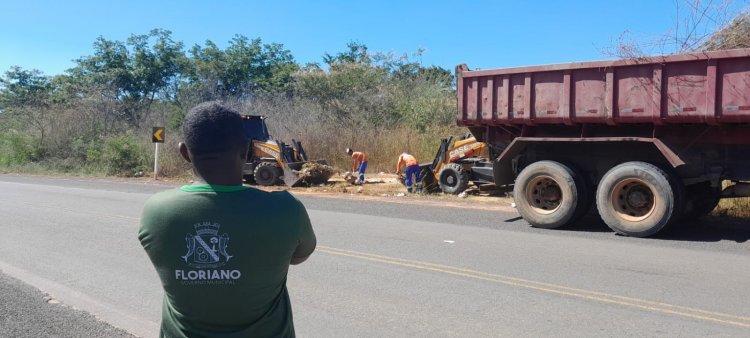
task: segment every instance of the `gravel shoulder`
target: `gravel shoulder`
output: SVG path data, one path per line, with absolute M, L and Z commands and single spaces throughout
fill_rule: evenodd
M 0 271 L 0 312 L 0 337 L 109 337 L 116 338 L 136 337 L 120 329 L 114 327 L 105 322 L 99 320 L 89 313 L 68 307 L 41 291 L 5 274 Z

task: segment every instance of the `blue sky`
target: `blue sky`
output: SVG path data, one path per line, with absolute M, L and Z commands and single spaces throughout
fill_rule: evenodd
M 427 49 L 421 60 L 426 65 L 436 65 L 451 69 L 460 63 L 466 63 L 472 68 L 494 68 L 603 59 L 611 58 L 601 53 L 627 29 L 637 38 L 647 38 L 661 35 L 673 28 L 676 8 L 674 0 L 653 0 L 609 1 L 605 0 L 551 1 L 385 1 L 155 1 L 132 0 L 128 1 L 18 1 L 0 0 L 0 73 L 13 65 L 39 69 L 51 76 L 73 66 L 72 59 L 92 53 L 92 44 L 99 35 L 108 39 L 125 40 L 130 34 L 144 34 L 154 28 L 171 29 L 174 39 L 183 41 L 187 47 L 210 39 L 222 47 L 236 34 L 262 38 L 264 42 L 278 42 L 290 49 L 298 62 L 320 62 L 324 52 L 335 53 L 344 49 L 347 42 L 354 40 L 365 44 L 373 51 L 412 53 L 419 48 Z M 733 10 L 747 6 L 749 0 L 737 0 Z

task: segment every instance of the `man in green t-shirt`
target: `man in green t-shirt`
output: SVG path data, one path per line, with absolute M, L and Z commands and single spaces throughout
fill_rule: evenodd
M 288 192 L 266 192 L 242 185 L 242 173 L 248 146 L 240 116 L 237 112 L 217 103 L 204 103 L 192 109 L 185 118 L 182 128 L 184 142 L 179 145 L 180 155 L 192 165 L 197 180 L 195 184 L 155 194 L 145 203 L 138 237 L 160 277 L 164 291 L 161 331 L 160 337 L 295 337 L 292 311 L 286 284 L 288 266 L 303 263 L 315 250 L 316 238 L 304 206 Z

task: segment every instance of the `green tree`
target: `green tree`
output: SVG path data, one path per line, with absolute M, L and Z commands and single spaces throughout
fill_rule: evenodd
M 38 70 L 26 70 L 14 65 L 0 79 L 0 106 L 4 114 L 17 119 L 25 126 L 35 130 L 38 136 L 37 151 L 42 152 L 46 137 L 52 125 L 49 118 L 51 103 L 51 95 L 54 89 L 48 77 Z
M 303 98 L 313 101 L 321 105 L 327 113 L 325 117 L 330 123 L 363 124 L 381 124 L 387 120 L 383 115 L 389 115 L 385 110 L 387 103 L 387 98 L 384 91 L 388 82 L 388 75 L 384 70 L 373 67 L 369 65 L 352 63 L 340 63 L 326 71 L 313 69 L 297 72 L 295 81 L 296 94 Z
M 366 45 L 355 42 L 349 42 L 345 51 L 334 54 L 325 53 L 323 60 L 329 67 L 325 70 L 314 64 L 310 64 L 296 74 L 295 86 L 297 95 L 321 105 L 324 112 L 324 118 L 334 123 L 356 126 L 367 129 L 381 127 L 391 127 L 404 124 L 421 131 L 427 130 L 430 126 L 449 123 L 453 114 L 453 76 L 449 71 L 436 66 L 424 67 L 407 54 L 398 56 L 392 53 L 369 53 Z M 419 58 L 423 50 L 419 50 L 414 56 Z
M 4 76 L 0 77 L 0 101 L 5 108 L 12 109 L 28 105 L 34 105 L 44 103 L 49 96 L 51 89 L 50 79 L 38 70 L 26 70 L 14 65 L 11 69 L 5 72 Z
M 354 41 L 350 41 L 347 45 L 348 50 L 334 54 L 324 53 L 323 61 L 331 67 L 334 67 L 339 64 L 371 64 L 371 59 L 368 53 L 368 47 L 364 44 Z
M 176 94 L 176 88 L 184 61 L 183 43 L 172 40 L 170 30 L 154 29 L 147 35 L 131 35 L 126 42 L 111 40 L 100 37 L 94 43 L 94 54 L 76 59 L 77 66 L 69 70 L 68 74 L 80 88 L 93 87 L 101 89 L 102 99 L 111 101 L 117 106 L 116 113 L 118 118 L 136 128 L 140 127 L 144 116 L 148 114 L 151 106 L 157 98 L 169 99 Z
M 278 43 L 264 44 L 260 38 L 250 39 L 242 35 L 235 35 L 225 50 L 221 50 L 214 42 L 207 40 L 204 46 L 196 45 L 191 48 L 191 67 L 187 73 L 193 86 L 200 94 L 203 100 L 228 98 L 245 99 L 251 97 L 256 92 L 261 91 L 270 92 L 289 91 L 292 80 L 292 76 L 299 68 L 289 50 L 284 49 L 283 45 Z

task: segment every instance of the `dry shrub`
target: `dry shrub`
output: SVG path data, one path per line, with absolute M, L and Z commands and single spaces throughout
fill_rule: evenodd
M 750 47 L 750 7 L 736 0 L 674 0 L 675 10 L 671 29 L 661 34 L 649 35 L 640 34 L 626 30 L 607 48 L 602 49 L 603 54 L 619 58 L 639 59 L 651 55 L 675 54 L 700 51 L 723 50 Z
M 741 218 L 750 218 L 750 198 L 733 198 L 731 199 L 725 199 L 721 200 L 717 208 L 713 212 L 714 215 L 723 216 L 727 216 Z
M 302 141 L 308 155 L 311 159 L 325 159 L 330 164 L 344 171 L 351 170 L 352 160 L 345 152 L 345 148 L 351 148 L 357 151 L 364 151 L 368 158 L 368 172 L 393 172 L 399 154 L 406 151 L 415 155 L 420 162 L 432 162 L 442 137 L 466 132 L 455 126 L 435 127 L 424 133 L 417 133 L 412 129 L 404 126 L 400 126 L 390 129 L 368 129 L 338 128 L 334 126 L 321 126 L 320 129 L 301 131 L 296 138 Z
M 176 134 L 172 138 L 168 138 L 166 142 L 160 145 L 159 168 L 159 175 L 163 176 L 179 178 L 187 178 L 192 176 L 191 165 L 180 156 L 178 149 L 179 141 Z M 151 160 L 150 163 L 152 169 L 153 167 L 153 156 L 151 156 Z
M 404 151 L 414 154 L 420 162 L 432 162 L 441 139 L 448 136 L 465 134 L 467 129 L 444 123 L 442 118 L 436 120 L 432 123 L 428 123 L 422 131 L 409 127 L 405 121 L 377 126 L 368 123 L 365 117 L 366 111 L 359 111 L 346 118 L 333 118 L 330 111 L 311 100 L 278 96 L 259 97 L 251 102 L 233 105 L 245 114 L 268 116 L 267 124 L 272 138 L 290 144 L 292 140 L 301 141 L 304 149 L 311 160 L 324 160 L 342 171 L 351 170 L 352 162 L 350 157 L 343 151 L 347 148 L 366 152 L 368 159 L 368 172 L 394 172 L 397 157 Z
M 750 48 L 750 12 L 745 12 L 740 14 L 726 26 L 715 33 L 704 43 L 701 49 L 706 50 L 722 50 L 740 48 Z
M 713 210 L 712 214 L 718 216 L 725 216 L 741 218 L 750 218 L 750 198 L 729 198 L 725 199 L 722 199 L 716 209 Z M 722 184 L 722 188 L 726 188 L 732 183 L 728 181 L 724 181 Z

